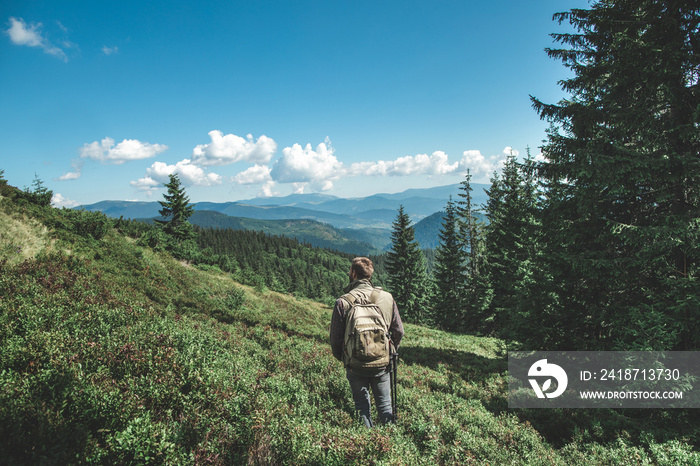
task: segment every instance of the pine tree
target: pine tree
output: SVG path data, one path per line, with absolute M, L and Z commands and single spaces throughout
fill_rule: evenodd
M 392 247 L 387 256 L 386 267 L 389 277 L 388 281 L 389 289 L 392 293 L 402 315 L 407 322 L 425 323 L 429 321 L 430 313 L 428 309 L 428 288 L 425 261 L 418 243 L 415 239 L 414 232 L 409 216 L 405 213 L 403 205 L 400 205 L 396 219 L 393 223 L 392 240 Z
M 445 329 L 454 330 L 460 329 L 464 318 L 465 290 L 467 273 L 466 272 L 466 253 L 459 238 L 457 210 L 455 205 L 450 196 L 446 209 L 442 227 L 439 234 L 440 242 L 436 252 L 436 260 L 434 277 L 436 290 L 435 305 L 435 315 L 436 323 Z
M 194 205 L 189 205 L 189 198 L 186 193 L 177 174 L 171 174 L 169 177 L 169 182 L 163 185 L 167 188 L 167 192 L 164 196 L 165 201 L 158 201 L 162 208 L 159 213 L 163 218 L 155 221 L 162 226 L 163 231 L 172 238 L 177 245 L 195 238 L 195 233 L 192 226 L 188 221 L 189 217 L 194 213 Z
M 488 198 L 486 208 L 486 215 L 489 221 L 486 233 L 486 250 L 485 254 L 488 265 L 489 300 L 488 304 L 489 314 L 487 331 L 495 331 L 502 336 L 504 323 L 508 321 L 516 301 L 514 292 L 517 287 L 515 272 L 522 255 L 518 247 L 520 240 L 517 230 L 518 216 L 520 212 L 519 193 L 522 180 L 516 164 L 515 157 L 511 154 L 507 158 L 501 175 L 495 173 L 491 181 L 491 187 L 487 190 Z
M 457 203 L 458 230 L 460 240 L 462 243 L 468 258 L 468 275 L 475 278 L 478 274 L 480 269 L 480 261 L 481 247 L 479 234 L 480 226 L 475 214 L 476 210 L 472 203 L 471 175 L 468 169 L 465 179 L 460 184 L 460 191 L 458 194 L 461 199 Z
M 528 160 L 522 165 L 518 163 L 516 157 L 512 154 L 507 157 L 501 176 L 495 174 L 491 181 L 486 209 L 486 214 L 489 220 L 486 230 L 486 241 L 485 259 L 488 264 L 486 281 L 488 285 L 488 326 L 483 330 L 496 332 L 499 336 L 526 342 L 540 322 L 531 319 L 530 314 L 532 310 L 531 297 L 535 267 L 534 262 L 538 255 L 536 208 L 537 190 L 535 184 L 532 161 L 528 150 Z
M 645 0 L 602 0 L 587 10 L 574 10 L 554 16 L 559 22 L 570 21 L 577 33 L 553 35 L 566 48 L 549 50 L 550 57 L 561 60 L 575 75 L 562 83 L 570 97 L 554 106 L 533 98 L 533 103 L 540 116 L 553 122 L 543 152 L 547 160 L 539 169 L 546 182 L 547 199 L 543 219 L 550 265 L 550 311 L 542 315 L 560 333 L 552 344 L 579 349 L 688 349 L 700 347 L 700 284 L 698 280 L 700 229 L 700 137 L 697 129 L 700 121 L 700 31 L 697 26 L 700 8 L 697 2 Z
M 477 218 L 475 214 L 477 210 L 473 204 L 471 181 L 472 177 L 468 169 L 465 179 L 460 184 L 459 200 L 456 209 L 459 240 L 465 253 L 466 261 L 464 316 L 460 330 L 472 332 L 480 331 L 485 317 L 483 310 L 485 283 L 482 275 L 484 256 L 483 225 Z

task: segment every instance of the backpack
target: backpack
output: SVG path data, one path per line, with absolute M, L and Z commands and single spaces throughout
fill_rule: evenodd
M 389 326 L 388 320 L 377 303 L 381 289 L 374 289 L 367 303 L 351 293 L 342 296 L 351 306 L 345 317 L 346 322 L 343 359 L 345 365 L 355 368 L 379 368 L 386 367 L 390 361 L 390 349 Z

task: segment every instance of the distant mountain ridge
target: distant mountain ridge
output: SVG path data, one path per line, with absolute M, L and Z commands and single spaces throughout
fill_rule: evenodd
M 444 211 L 439 211 L 425 218 L 413 225 L 415 237 L 415 239 L 419 244 L 421 249 L 434 249 L 438 247 L 439 243 L 439 231 L 441 227 L 445 213 Z
M 260 219 L 310 219 L 328 223 L 339 228 L 390 227 L 386 220 L 387 211 L 397 211 L 402 204 L 406 212 L 416 222 L 438 211 L 443 210 L 450 196 L 458 201 L 459 183 L 440 187 L 419 189 L 413 188 L 400 193 L 388 194 L 379 194 L 358 198 L 342 198 L 335 196 L 315 193 L 309 194 L 293 194 L 283 197 L 258 198 L 231 202 L 220 203 L 203 201 L 195 202 L 195 210 L 205 210 L 218 212 L 233 216 Z M 138 218 L 156 217 L 160 208 L 159 202 L 119 201 L 108 201 L 80 206 L 76 208 L 92 211 L 100 211 L 111 217 Z M 472 184 L 474 205 L 486 202 L 485 184 Z M 368 212 L 377 211 L 376 217 Z
M 423 248 L 435 247 L 438 242 L 438 233 L 441 222 L 441 213 L 450 197 L 455 201 L 459 200 L 460 184 L 429 188 L 413 188 L 399 193 L 374 195 L 356 198 L 344 198 L 320 193 L 294 194 L 282 197 L 260 198 L 220 203 L 204 201 L 195 203 L 195 214 L 190 218 L 191 223 L 204 227 L 210 227 L 258 230 L 296 238 L 317 246 L 334 248 L 340 251 L 363 254 L 385 250 L 389 247 L 392 224 L 401 204 L 414 223 L 418 240 Z M 91 211 L 100 211 L 113 218 L 148 219 L 159 217 L 160 204 L 156 202 L 116 201 L 102 201 L 77 208 Z M 485 190 L 489 185 L 473 183 L 473 205 L 484 204 L 487 198 Z
M 414 229 L 415 239 L 419 244 L 422 249 L 436 249 L 439 245 L 440 241 L 439 236 L 439 231 L 441 230 L 445 212 L 443 211 L 439 211 L 421 220 L 413 225 Z M 487 220 L 483 214 L 479 213 L 475 213 L 474 216 L 478 222 L 486 222 Z

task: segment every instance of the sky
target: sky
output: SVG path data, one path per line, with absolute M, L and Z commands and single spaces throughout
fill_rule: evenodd
M 69 207 L 106 200 L 160 200 L 169 175 L 177 172 L 191 201 L 227 202 L 253 198 L 317 192 L 348 198 L 452 184 L 464 180 L 468 168 L 474 182 L 488 182 L 508 154 L 538 156 L 548 126 L 531 107 L 530 94 L 551 104 L 566 96 L 557 82 L 569 76 L 569 70 L 546 55 L 545 48 L 555 46 L 549 34 L 569 30 L 551 19 L 554 13 L 590 6 L 587 0 L 496 0 L 474 2 L 463 0 L 291 0 L 198 2 L 168 1 L 57 1 L 3 0 L 0 4 L 0 166 L 8 183 L 26 189 L 37 176 L 54 194 L 54 205 Z

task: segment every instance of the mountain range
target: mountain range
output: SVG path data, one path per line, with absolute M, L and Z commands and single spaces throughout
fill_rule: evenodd
M 378 253 L 390 248 L 392 224 L 401 205 L 415 224 L 416 238 L 423 248 L 437 247 L 438 233 L 441 223 L 441 215 L 450 197 L 455 201 L 459 199 L 460 185 L 454 184 L 433 188 L 413 189 L 391 194 L 377 194 L 365 197 L 345 198 L 323 194 L 294 194 L 283 197 L 258 198 L 233 202 L 195 202 L 195 213 L 190 219 L 191 223 L 203 227 L 261 230 L 271 234 L 290 236 L 317 246 L 334 248 L 341 251 L 362 254 Z M 121 217 L 142 220 L 158 218 L 161 207 L 158 202 L 112 201 L 103 201 L 77 208 L 92 211 L 100 211 L 111 217 L 117 218 Z M 473 205 L 484 204 L 487 198 L 485 190 L 489 185 L 472 183 Z

